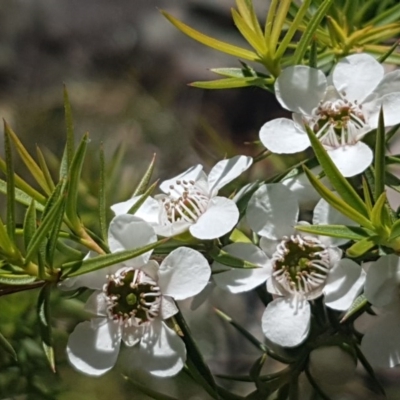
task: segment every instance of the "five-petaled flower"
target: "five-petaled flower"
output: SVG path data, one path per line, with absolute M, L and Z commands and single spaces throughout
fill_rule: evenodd
M 179 372 L 185 363 L 186 351 L 183 341 L 179 337 L 164 321 L 179 312 L 174 300 L 182 300 L 198 294 L 209 281 L 211 270 L 205 257 L 193 249 L 182 247 L 173 250 L 160 264 L 150 259 L 151 251 L 112 267 L 84 275 L 79 282 L 80 277 L 74 278 L 73 286 L 88 286 L 89 281 L 91 288 L 96 289 L 88 299 L 85 309 L 93 315 L 91 321 L 79 323 L 68 339 L 67 354 L 70 362 L 77 370 L 90 375 L 99 376 L 112 368 L 116 362 L 122 340 L 129 347 L 130 355 L 129 360 L 131 367 L 142 368 L 156 376 L 171 376 Z M 109 246 L 113 253 L 124 250 L 142 247 L 156 241 L 155 231 L 149 224 L 132 215 L 119 215 L 112 220 L 109 230 Z
M 264 146 L 274 153 L 291 154 L 304 150 L 311 145 L 303 124 L 307 124 L 314 131 L 336 165 L 345 177 L 351 177 L 364 171 L 372 162 L 373 154 L 370 148 L 361 141 L 366 134 L 377 127 L 380 109 L 383 108 L 385 125 L 392 126 L 400 122 L 400 71 L 396 70 L 385 75 L 383 66 L 370 55 L 362 53 L 345 57 L 335 66 L 331 75 L 327 78 L 322 71 L 306 66 L 297 65 L 286 68 L 277 79 L 275 86 L 276 97 L 282 106 L 293 112 L 293 121 L 282 117 L 265 123 L 260 130 L 260 139 Z
M 150 223 L 154 227 L 156 234 L 167 237 L 178 235 L 188 230 L 193 237 L 205 240 L 218 238 L 231 231 L 238 221 L 239 217 L 239 212 L 235 202 L 225 197 L 217 196 L 219 190 L 237 177 L 251 166 L 253 158 L 245 156 L 237 156 L 219 162 L 213 167 L 208 176 L 203 171 L 201 164 L 191 168 L 174 178 L 161 182 L 160 189 L 165 193 L 157 195 L 153 198 L 149 197 L 139 209 L 135 215 Z M 140 196 L 135 196 L 127 201 L 116 204 L 111 207 L 116 215 L 127 213 L 138 200 Z

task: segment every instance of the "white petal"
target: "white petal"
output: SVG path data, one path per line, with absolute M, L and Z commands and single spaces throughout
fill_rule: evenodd
M 273 256 L 277 249 L 277 247 L 281 240 L 279 238 L 278 240 L 274 239 L 269 239 L 265 237 L 261 237 L 260 240 L 259 245 L 261 248 L 270 259 Z
M 382 256 L 375 262 L 371 263 L 367 273 L 365 285 L 364 293 L 368 300 L 370 302 L 374 305 L 380 307 L 385 306 L 393 301 L 393 300 L 398 293 L 398 287 L 400 279 L 400 266 L 399 257 L 395 255 Z
M 378 127 L 379 114 L 382 106 L 384 118 L 384 123 L 386 127 L 395 125 L 400 122 L 400 115 L 399 111 L 400 105 L 400 92 L 395 93 L 387 94 L 377 101 L 373 103 L 370 113 L 369 117 L 368 122 L 372 129 Z
M 336 225 L 357 226 L 356 223 L 345 216 L 329 205 L 324 199 L 320 199 L 315 208 L 313 214 L 313 219 L 312 221 L 313 225 Z M 346 243 L 350 240 L 341 238 L 327 237 L 320 237 L 321 241 L 330 245 L 334 246 L 338 246 Z
M 397 92 L 400 92 L 400 70 L 394 70 L 384 75 L 383 79 L 379 82 L 378 86 L 374 89 L 373 93 L 365 100 L 364 104 L 370 100 L 370 98 L 375 99 L 383 97 L 385 95 Z
M 153 375 L 163 377 L 176 375 L 182 369 L 186 359 L 186 350 L 183 342 L 176 333 L 160 320 L 156 319 L 146 329 L 143 335 L 136 357 L 132 357 L 137 366 L 147 371 Z
M 293 121 L 286 118 L 278 118 L 264 124 L 260 129 L 259 136 L 262 143 L 267 149 L 276 154 L 293 154 L 304 150 L 310 146 L 310 142 L 304 129 Z
M 348 309 L 362 289 L 365 279 L 365 273 L 359 265 L 350 259 L 343 259 L 330 270 L 324 289 L 324 301 L 327 306 L 333 309 L 344 311 Z
M 266 337 L 273 342 L 284 347 L 294 347 L 300 345 L 307 338 L 310 327 L 310 319 L 311 313 L 308 301 L 294 297 L 279 297 L 268 304 L 262 317 L 262 329 Z
M 134 215 L 139 218 L 140 218 L 151 224 L 154 224 L 158 223 L 160 208 L 159 202 L 155 199 L 151 197 L 148 197 L 136 212 Z M 142 196 L 136 196 L 126 201 L 115 204 L 110 208 L 116 215 L 127 214 L 133 206 Z
M 400 308 L 398 307 L 389 312 L 377 317 L 378 321 L 366 331 L 361 343 L 361 350 L 373 367 L 381 368 L 394 367 L 400 364 Z
M 166 296 L 162 296 L 161 299 L 160 313 L 160 317 L 164 320 L 171 318 L 171 317 L 179 312 L 179 310 L 175 304 L 174 300 L 170 297 Z
M 211 269 L 205 257 L 199 252 L 189 248 L 184 247 L 180 247 L 169 254 L 163 261 L 160 266 L 159 273 L 159 284 L 162 294 L 173 297 L 176 300 L 182 300 L 197 294 L 205 287 L 208 282 L 211 275 Z
M 338 169 L 346 177 L 351 177 L 361 173 L 371 165 L 373 158 L 373 152 L 366 144 L 358 141 L 355 145 L 350 145 L 342 146 L 332 150 L 327 149 L 328 153 Z
M 89 312 L 95 316 L 107 316 L 107 306 L 108 306 L 106 297 L 104 292 L 100 291 L 94 291 L 90 296 L 86 302 L 84 307 L 85 311 Z
M 236 156 L 230 159 L 226 159 L 219 162 L 212 168 L 208 176 L 209 190 L 215 193 L 221 188 L 236 178 L 250 167 L 253 161 L 251 157 L 244 156 Z
M 195 310 L 201 306 L 211 295 L 216 285 L 212 277 L 211 279 L 200 293 L 193 297 L 190 307 L 191 310 Z
M 167 194 L 171 192 L 171 186 L 175 186 L 178 191 L 182 188 L 178 185 L 176 185 L 176 181 L 179 180 L 185 180 L 189 181 L 191 180 L 195 181 L 204 176 L 203 170 L 203 166 L 199 164 L 190 168 L 184 172 L 171 179 L 163 181 L 160 185 L 160 189 L 165 193 L 167 193 Z
M 253 195 L 249 201 L 246 214 L 246 218 L 252 230 L 261 235 L 271 239 L 280 239 L 284 236 L 293 233 L 293 229 L 297 222 L 299 210 L 297 200 L 294 194 L 282 184 L 278 183 L 276 184 L 269 184 L 261 186 Z
M 196 223 L 190 226 L 189 230 L 192 235 L 193 236 L 199 239 L 207 240 L 219 238 L 232 230 L 238 221 L 239 217 L 239 212 L 235 202 L 227 198 L 217 196 L 210 200 L 206 212 L 200 216 Z
M 334 85 L 339 92 L 345 92 L 345 97 L 352 102 L 356 100 L 360 103 L 375 89 L 383 77 L 384 75 L 384 70 L 381 64 L 373 57 L 364 53 L 351 55 L 340 60 L 334 69 L 333 74 L 333 81 Z
M 102 318 L 98 318 L 90 322 L 88 321 L 78 324 L 69 337 L 67 348 L 67 355 L 69 360 L 73 367 L 82 372 L 89 375 L 99 376 L 111 369 L 114 365 L 118 356 L 120 344 L 119 326 Z
M 213 276 L 215 283 L 221 288 L 229 291 L 233 293 L 238 293 L 251 290 L 265 282 L 271 274 L 271 266 L 268 258 L 263 251 L 253 244 L 247 243 L 234 243 L 223 247 L 223 250 L 234 256 L 260 266 L 260 268 L 254 269 L 249 269 L 231 268 L 229 271 L 215 274 Z M 219 263 L 215 262 L 212 265 L 213 269 L 217 268 L 227 269 L 228 267 Z
M 109 228 L 108 238 L 110 250 L 114 253 L 120 251 L 138 248 L 147 245 L 156 241 L 157 237 L 153 228 L 149 224 L 133 215 L 126 214 L 122 214 L 115 217 L 111 222 Z M 139 267 L 144 264 L 146 264 L 150 257 L 151 251 L 126 262 L 124 264 L 128 266 Z
M 170 237 L 178 235 L 187 231 L 192 224 L 188 222 L 182 221 L 178 221 L 173 223 L 168 222 L 167 224 L 163 225 L 156 225 L 155 224 L 154 229 L 157 235 L 163 236 L 166 237 Z
M 275 85 L 275 90 L 276 96 L 281 105 L 287 109 L 297 113 L 310 115 L 313 109 L 317 107 L 320 101 L 323 97 L 327 86 L 327 81 L 324 73 L 320 70 L 304 66 L 295 66 L 284 69 L 278 78 Z

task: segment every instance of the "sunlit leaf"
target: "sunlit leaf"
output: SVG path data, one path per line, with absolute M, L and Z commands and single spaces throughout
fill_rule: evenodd
M 354 244 L 349 248 L 346 250 L 346 254 L 348 257 L 355 258 L 363 256 L 366 253 L 374 247 L 376 246 L 376 241 L 372 238 L 366 238 L 359 241 Z
M 355 315 L 358 315 L 368 304 L 368 302 L 364 294 L 361 294 L 355 299 L 350 307 L 346 313 L 343 317 L 340 322 L 342 323 L 346 321 L 351 317 Z
M 37 156 L 40 168 L 42 171 L 47 184 L 47 185 L 51 191 L 54 190 L 55 186 L 48 167 L 46 161 L 42 152 L 38 146 L 36 146 Z
M 223 250 L 216 247 L 212 248 L 209 253 L 213 260 L 223 265 L 228 266 L 232 268 L 247 269 L 262 268 L 260 266 L 234 256 Z
M 25 216 L 23 229 L 24 243 L 25 249 L 27 250 L 29 246 L 29 244 L 36 230 L 37 221 L 36 220 L 36 213 L 35 202 L 32 198 L 32 201 L 27 210 Z
M 8 285 L 26 285 L 31 283 L 35 281 L 37 277 L 33 276 L 24 274 L 20 274 L 4 273 L 6 274 L 1 273 L 0 276 L 0 283 Z
M 369 237 L 376 234 L 373 232 L 359 227 L 339 225 L 296 225 L 295 229 L 302 232 L 305 232 L 317 235 L 327 236 L 352 240 L 361 240 L 367 237 Z
M 246 87 L 257 86 L 265 87 L 267 85 L 267 81 L 263 79 L 259 78 L 250 77 L 248 78 L 230 78 L 220 79 L 209 81 L 199 81 L 190 83 L 190 87 L 191 86 L 204 89 L 226 89 Z
M 152 159 L 147 169 L 136 188 L 133 194 L 133 196 L 135 196 L 140 195 L 145 193 L 147 189 L 149 184 L 154 170 L 156 158 L 156 154 L 154 154 Z

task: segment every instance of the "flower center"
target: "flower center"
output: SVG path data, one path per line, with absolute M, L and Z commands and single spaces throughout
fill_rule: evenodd
M 324 285 L 330 268 L 330 262 L 328 250 L 318 239 L 311 237 L 302 237 L 299 235 L 292 235 L 290 238 L 286 237 L 280 242 L 272 258 L 273 266 L 273 276 L 275 280 L 282 288 L 290 293 L 298 293 L 307 294 Z
M 353 103 L 344 98 L 333 101 L 321 101 L 319 105 L 313 112 L 314 124 L 312 127 L 320 139 L 322 144 L 330 148 L 335 148 L 349 144 L 354 144 L 362 138 L 368 130 L 368 126 L 366 116 L 362 109 L 362 105 L 357 103 L 357 99 Z
M 107 308 L 110 318 L 126 325 L 140 325 L 144 323 L 153 321 L 158 316 L 161 302 L 161 293 L 159 288 L 155 282 L 146 274 L 143 271 L 135 269 L 124 269 L 119 271 L 114 275 L 107 276 L 108 282 L 104 285 L 103 290 L 107 298 Z
M 206 211 L 208 205 L 209 199 L 208 193 L 194 181 L 177 180 L 175 185 L 170 186 L 171 191 L 167 197 L 162 198 L 162 203 L 167 215 L 167 220 L 171 223 L 182 221 L 192 223 L 196 222 L 199 217 Z

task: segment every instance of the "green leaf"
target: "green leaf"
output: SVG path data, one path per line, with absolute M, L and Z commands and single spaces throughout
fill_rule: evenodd
M 0 216 L 0 246 L 7 255 L 12 256 L 14 255 L 17 250 L 14 245 L 11 241 L 4 226 L 4 225 L 2 220 Z
M 359 241 L 354 244 L 349 248 L 346 251 L 346 255 L 351 258 L 355 258 L 360 257 L 366 253 L 370 250 L 377 244 L 374 238 L 369 237 L 371 238 L 366 238 Z
M 206 390 L 210 390 L 212 397 L 219 398 L 217 391 L 217 387 L 212 374 L 208 366 L 205 362 L 201 353 L 194 339 L 188 326 L 180 311 L 174 317 L 183 335 L 182 338 L 186 346 L 188 359 L 187 363 L 191 362 L 193 366 L 198 372 L 204 380 L 207 385 L 203 386 Z
M 368 22 L 370 25 L 375 26 L 381 26 L 395 22 L 397 22 L 400 18 L 400 4 L 397 4 L 393 7 L 389 8 L 383 12 L 378 14 L 372 19 Z
M 52 335 L 52 331 L 50 321 L 50 301 L 51 285 L 45 285 L 40 292 L 38 300 L 37 309 L 39 328 L 40 333 L 42 341 L 42 345 L 46 356 L 52 371 L 56 373 L 55 364 L 54 353 Z
M 71 165 L 74 153 L 74 132 L 72 114 L 68 93 L 66 86 L 65 84 L 64 87 L 63 93 L 64 99 L 64 108 L 66 128 L 67 139 L 66 144 L 66 156 L 67 170 Z M 61 175 L 61 177 L 65 175 Z
M 329 204 L 340 212 L 344 215 L 356 222 L 367 229 L 374 230 L 374 227 L 372 223 L 355 209 L 353 208 L 346 202 L 341 199 L 328 189 L 314 176 L 308 168 L 304 166 L 304 170 L 310 182 L 316 190 Z
M 362 183 L 364 200 L 366 205 L 369 212 L 369 213 L 371 212 L 373 207 L 372 202 L 371 194 L 369 186 L 367 181 L 363 175 L 362 178 Z
M 12 346 L 4 336 L 3 336 L 0 331 L 0 348 L 1 348 L 7 353 L 16 361 L 17 361 L 17 355 L 13 347 Z
M 399 237 L 400 235 L 400 219 L 393 224 L 390 235 L 388 239 L 388 241 L 391 241 Z
M 260 266 L 234 256 L 221 249 L 214 247 L 209 253 L 213 260 L 223 265 L 229 266 L 229 267 L 233 268 L 246 269 L 263 268 Z
M 65 196 L 61 196 L 56 202 L 49 212 L 46 215 L 42 221 L 39 227 L 36 231 L 34 235 L 31 239 L 29 245 L 25 259 L 25 265 L 27 265 L 38 251 L 40 247 L 46 239 L 46 237 L 51 230 L 58 219 L 60 213 L 62 213 L 64 208 Z
M 256 71 L 248 65 L 242 62 L 243 68 L 213 68 L 209 70 L 215 73 L 218 75 L 231 78 L 250 78 L 250 77 L 263 79 L 270 84 L 274 83 L 274 78 L 264 74 Z
M 105 177 L 105 171 L 104 148 L 102 142 L 100 149 L 100 169 L 99 176 L 100 174 L 99 189 L 99 218 L 100 232 L 102 240 L 107 244 L 108 238 L 107 228 L 106 207 L 106 200 Z
M 242 17 L 246 22 L 254 31 L 259 36 L 263 39 L 264 39 L 263 33 L 254 8 L 251 0 L 236 0 L 236 4 L 240 13 Z
M 39 163 L 39 165 L 42 171 L 48 187 L 49 187 L 51 191 L 53 191 L 55 186 L 49 170 L 43 154 L 39 147 L 37 145 L 36 147 L 37 155 Z
M 15 227 L 16 229 L 15 220 L 15 191 L 14 172 L 12 152 L 10 141 L 9 132 L 5 123 L 4 130 L 4 143 L 6 163 L 7 173 L 7 233 L 10 241 L 15 245 Z
M 313 38 L 315 33 L 317 29 L 320 25 L 322 20 L 326 15 L 334 0 L 324 0 L 320 5 L 310 21 L 307 23 L 307 27 L 302 36 L 296 47 L 295 53 L 294 53 L 292 65 L 301 64 L 309 44 Z
M 285 25 L 288 12 L 291 4 L 291 0 L 279 0 L 275 15 L 273 17 L 273 25 L 269 37 L 266 37 L 266 41 L 268 44 L 269 51 L 275 56 L 276 51 L 279 40 Z M 268 16 L 271 11 L 268 11 Z
M 37 277 L 25 274 L 17 274 L 7 273 L 5 274 L 0 274 L 0 283 L 8 285 L 26 285 L 31 283 L 35 281 Z
M 296 225 L 295 229 L 302 232 L 305 232 L 317 235 L 327 236 L 352 240 L 361 240 L 370 236 L 375 235 L 375 233 L 366 229 L 359 227 L 339 225 Z
M 387 210 L 386 205 L 387 204 L 386 193 L 382 192 L 372 210 L 371 215 L 371 221 L 375 228 L 375 230 L 384 241 L 389 234 L 388 230 L 390 225 L 391 225 L 390 221 L 390 217 Z
M 38 184 L 39 184 L 46 194 L 50 194 L 51 190 L 48 186 L 45 178 L 43 173 L 40 168 L 34 160 L 30 155 L 17 136 L 5 121 L 5 133 L 7 134 L 14 144 L 16 149 L 22 160 Z
M 66 204 L 66 214 L 74 229 L 78 231 L 81 225 L 77 210 L 78 200 L 78 192 L 79 186 L 83 163 L 85 157 L 87 146 L 89 141 L 88 134 L 85 134 L 82 139 L 72 160 L 71 165 L 69 172 L 68 193 Z
M 385 53 L 380 56 L 377 60 L 379 63 L 383 63 L 392 55 L 399 45 L 399 40 L 397 40 Z M 390 139 L 392 135 L 389 135 L 389 133 L 388 131 L 387 137 L 388 135 L 390 136 L 385 139 L 387 143 Z M 399 125 L 396 125 L 396 130 L 398 129 Z
M 248 87 L 254 86 L 261 87 L 265 87 L 270 82 L 265 79 L 254 77 L 247 77 L 245 78 L 230 78 L 220 79 L 209 81 L 199 81 L 190 83 L 190 86 L 203 89 L 216 89 L 214 90 L 222 89 L 226 89 Z
M 378 126 L 376 132 L 376 136 L 375 153 L 374 155 L 375 159 L 374 163 L 375 175 L 375 193 L 373 194 L 377 200 L 384 191 L 385 179 L 385 153 L 386 149 L 385 142 L 385 129 L 383 111 L 381 106 L 378 122 Z
M 220 317 L 234 327 L 239 333 L 259 350 L 265 353 L 268 351 L 268 348 L 261 342 L 249 332 L 240 325 L 233 320 L 233 319 L 226 314 L 220 310 L 216 308 L 214 308 L 214 310 L 219 317 Z
M 366 298 L 364 294 L 361 294 L 355 299 L 346 313 L 343 317 L 340 322 L 342 323 L 346 321 L 351 317 L 355 315 L 359 316 L 358 315 L 368 304 L 367 298 Z
M 156 181 L 144 192 L 131 208 L 128 212 L 128 214 L 135 214 L 144 203 L 146 200 L 152 193 L 157 186 L 158 182 L 159 181 Z
M 259 57 L 256 53 L 215 39 L 199 32 L 185 24 L 181 22 L 166 12 L 162 10 L 161 12 L 175 27 L 188 36 L 197 41 L 216 50 L 229 54 L 242 59 L 259 62 L 261 61 Z
M 154 154 L 152 159 L 146 171 L 135 190 L 133 194 L 133 196 L 135 196 L 140 195 L 145 193 L 151 179 L 154 170 L 156 158 L 156 154 Z
M 31 203 L 28 208 L 25 215 L 24 224 L 23 234 L 24 238 L 24 245 L 26 250 L 28 249 L 29 245 L 30 242 L 36 230 L 37 221 L 36 218 L 36 214 L 35 201 L 32 199 Z
M 102 255 L 84 260 L 74 261 L 66 263 L 61 267 L 68 270 L 70 271 L 63 274 L 63 278 L 77 276 L 113 265 L 118 264 L 141 255 L 168 241 L 169 237 L 136 249 L 132 249 L 110 254 Z
M 343 176 L 338 169 L 317 137 L 310 127 L 306 126 L 306 130 L 315 154 L 326 175 L 335 189 L 345 202 L 351 207 L 367 218 L 369 217 L 368 210 L 364 202 L 350 184 Z

